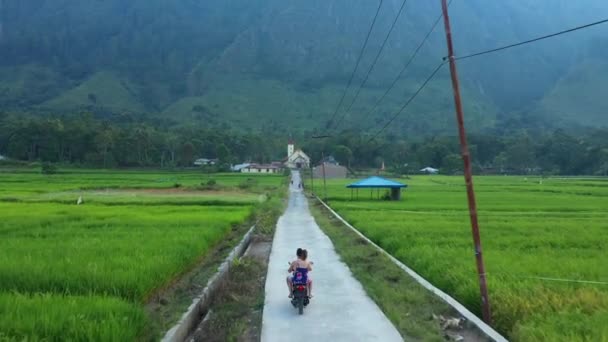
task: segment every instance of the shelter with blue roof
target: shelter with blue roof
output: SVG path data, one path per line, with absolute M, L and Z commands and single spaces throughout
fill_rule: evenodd
M 390 190 L 390 200 L 400 200 L 401 196 L 401 189 L 406 187 L 408 185 L 377 176 L 373 176 L 368 178 L 367 178 L 348 185 L 346 186 L 351 189 L 351 198 L 355 197 L 354 191 L 356 190 L 356 198 L 358 198 L 358 189 L 370 189 L 370 195 L 373 199 L 373 190 L 377 188 L 377 195 L 380 199 L 380 189 L 386 189 Z

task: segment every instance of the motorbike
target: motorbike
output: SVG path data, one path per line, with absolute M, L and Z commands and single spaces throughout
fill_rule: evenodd
M 299 316 L 303 314 L 304 307 L 310 304 L 310 299 L 308 295 L 307 276 L 307 269 L 297 269 L 293 274 L 292 283 L 292 294 L 291 303 L 294 307 L 298 309 Z

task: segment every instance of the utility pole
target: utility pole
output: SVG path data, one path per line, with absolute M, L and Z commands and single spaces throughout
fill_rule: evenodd
M 322 162 L 321 160 L 323 178 L 324 194 L 324 198 L 323 196 L 324 201 L 327 200 L 327 196 L 326 181 L 325 166 L 325 162 L 324 151 L 322 151 Z
M 312 165 L 310 166 L 311 182 L 311 192 L 314 196 L 315 195 L 314 188 L 314 169 Z
M 4 0 L 0 0 L 0 43 L 3 42 L 4 34 L 4 11 Z
M 322 156 L 321 164 L 323 177 L 323 188 L 324 186 L 323 200 L 326 200 L 327 196 L 326 182 L 325 165 L 325 158 L 324 153 L 325 145 L 324 145 L 321 152 Z M 329 138 L 332 136 L 328 135 L 316 135 L 311 137 L 314 139 L 324 139 Z
M 448 7 L 447 0 L 441 0 L 448 53 L 452 85 L 454 97 L 461 149 L 461 153 L 464 165 L 464 174 L 466 185 L 471 225 L 474 244 L 477 267 L 482 304 L 483 319 L 486 323 L 491 325 L 491 311 L 487 288 L 487 284 L 484 264 L 483 260 L 482 247 L 479 229 L 475 196 L 473 184 L 471 163 L 464 123 L 464 117 L 461 99 L 455 58 L 454 53 L 450 23 L 448 12 Z

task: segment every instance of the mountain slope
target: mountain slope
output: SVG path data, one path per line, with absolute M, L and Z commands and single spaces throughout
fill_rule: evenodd
M 109 72 L 98 72 L 81 84 L 72 89 L 65 91 L 59 96 L 42 104 L 42 107 L 51 110 L 63 110 L 86 109 L 95 110 L 96 108 L 114 112 L 133 112 L 140 113 L 145 111 L 145 106 L 139 102 L 136 89 L 128 81 L 122 80 L 117 76 Z
M 543 99 L 540 103 L 537 109 L 548 120 L 562 120 L 564 123 L 569 122 L 582 126 L 599 126 L 607 123 L 608 111 L 608 102 L 606 98 L 606 80 L 608 80 L 608 62 L 605 60 L 590 60 L 576 66 L 558 82 L 555 86 Z
M 96 112 L 139 112 L 183 122 L 199 120 L 212 125 L 227 123 L 236 128 L 305 130 L 322 126 L 332 115 L 353 68 L 376 7 L 372 2 L 354 3 L 349 0 L 250 0 L 171 1 L 167 0 L 100 1 L 54 0 L 3 0 L 0 11 L 0 109 L 73 113 L 84 109 Z M 566 126 L 573 121 L 586 125 L 608 125 L 602 97 L 595 90 L 608 86 L 608 80 L 603 75 L 604 65 L 586 66 L 591 56 L 608 57 L 608 50 L 595 48 L 608 31 L 608 27 L 597 27 L 534 44 L 459 62 L 468 122 L 472 129 L 495 128 L 515 112 L 537 116 L 545 126 Z M 409 1 L 384 50 L 341 127 L 373 131 L 395 113 L 446 54 L 441 23 L 437 28 L 395 88 L 376 111 L 370 111 L 440 13 L 439 1 Z M 450 7 L 457 54 L 461 55 L 523 40 L 598 19 L 599 14 L 608 12 L 608 3 L 602 0 L 537 2 L 471 0 L 453 3 Z M 442 70 L 431 84 L 390 127 L 390 133 L 410 135 L 429 135 L 451 130 L 453 113 L 451 91 L 446 70 Z M 350 93 L 345 97 L 345 107 L 349 106 L 401 4 L 401 0 L 385 0 Z M 588 86 L 585 104 L 578 105 L 579 98 L 563 95 Z

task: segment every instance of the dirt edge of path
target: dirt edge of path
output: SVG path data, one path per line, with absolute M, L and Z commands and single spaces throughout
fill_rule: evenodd
M 260 340 L 264 301 L 264 289 L 266 278 L 268 262 L 272 244 L 272 237 L 265 235 L 255 235 L 252 240 L 245 254 L 231 266 L 228 277 L 219 288 L 211 304 L 208 316 L 201 322 L 196 330 L 186 341 L 209 341 L 213 342 L 230 341 L 256 342 Z

